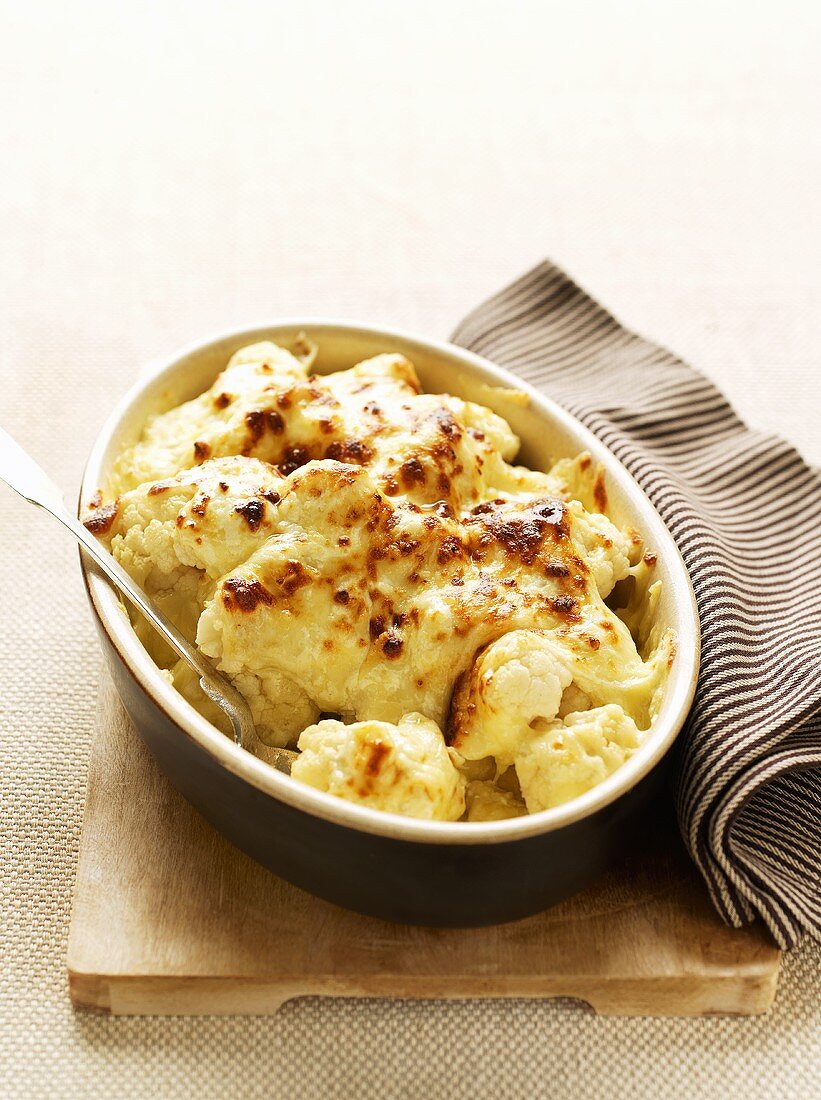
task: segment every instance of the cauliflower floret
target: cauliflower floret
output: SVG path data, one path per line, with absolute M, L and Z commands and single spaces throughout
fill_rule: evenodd
M 566 507 L 572 519 L 572 532 L 574 540 L 582 550 L 585 561 L 592 574 L 600 596 L 604 599 L 612 590 L 616 582 L 627 576 L 630 568 L 631 543 L 629 537 L 602 514 L 586 511 L 578 501 L 570 501 Z
M 420 714 L 408 714 L 397 725 L 374 721 L 357 722 L 349 725 L 335 719 L 326 719 L 304 730 L 299 739 L 300 754 L 292 765 L 291 774 L 297 780 L 347 800 L 388 812 L 429 820 L 459 820 L 465 809 L 464 780 L 454 765 L 439 728 Z
M 240 565 L 220 578 L 214 598 L 204 610 L 198 625 L 197 642 L 204 653 L 217 661 L 219 668 L 235 680 L 246 672 L 258 678 L 264 689 L 267 673 L 276 670 L 300 685 L 322 710 L 338 713 L 357 709 L 356 691 L 361 667 L 370 645 L 370 598 L 363 578 L 372 531 L 367 530 L 390 508 L 381 498 L 366 469 L 327 461 L 309 464 L 293 475 L 278 511 L 279 530 Z
M 573 458 L 564 458 L 557 461 L 550 469 L 549 475 L 557 484 L 561 498 L 568 501 L 574 500 L 579 501 L 588 512 L 605 514 L 607 510 L 607 498 L 604 469 L 601 463 L 594 462 L 589 452 L 582 452 Z
M 500 789 L 494 782 L 477 780 L 468 784 L 466 793 L 467 809 L 466 821 L 474 822 L 502 820 L 525 815 L 528 811 L 523 801 L 512 792 Z
M 628 628 L 635 641 L 639 652 L 645 655 L 659 645 L 658 609 L 662 588 L 661 582 L 655 579 L 655 555 L 647 554 L 631 569 L 625 585 L 630 586 L 625 603 L 616 603 L 615 612 Z
M 528 467 L 509 464 L 498 451 L 493 450 L 485 456 L 483 472 L 486 488 L 485 495 L 487 499 L 497 498 L 526 499 L 538 496 L 560 498 L 560 482 L 544 472 L 533 470 Z
M 513 496 L 548 495 L 569 502 L 575 500 L 581 502 L 586 510 L 605 514 L 607 506 L 604 469 L 600 463 L 594 463 L 589 453 L 583 452 L 574 458 L 559 459 L 546 473 L 523 466 L 516 466 L 507 464 L 516 452 L 510 448 L 504 453 L 502 446 L 497 446 L 500 455 L 491 458 L 486 477 L 499 493 Z
M 337 396 L 349 395 L 361 392 L 363 382 L 367 384 L 370 400 L 383 398 L 394 399 L 399 391 L 405 396 L 412 393 L 419 394 L 421 387 L 414 365 L 404 355 L 396 353 L 382 353 L 358 363 L 348 371 L 340 371 L 328 376 L 325 380 L 338 388 Z M 403 388 L 397 392 L 397 383 Z
M 232 677 L 233 683 L 246 699 L 250 707 L 259 739 L 269 746 L 293 747 L 301 731 L 317 719 L 320 712 L 318 707 L 303 688 L 277 669 L 263 669 L 253 673 L 246 670 Z
M 545 731 L 559 729 L 578 756 L 590 737 L 584 714 L 620 712 L 627 727 L 648 729 L 659 707 L 676 642 L 658 623 L 659 586 L 650 582 L 650 554 L 640 566 L 641 536 L 609 521 L 603 471 L 588 454 L 558 461 L 548 473 L 512 466 L 519 440 L 501 415 L 451 395 L 422 393 L 413 365 L 402 354 L 384 354 L 326 375 L 308 375 L 318 349 L 302 337 L 290 352 L 267 341 L 239 350 L 208 392 L 149 422 L 139 442 L 121 457 L 111 486 L 123 494 L 110 504 L 95 496 L 87 523 L 135 579 L 248 699 L 260 737 L 270 745 L 291 745 L 305 726 L 303 755 L 293 774 L 338 795 L 414 816 L 457 819 L 464 810 L 464 786 L 470 783 L 468 820 L 523 813 L 516 768 L 538 774 L 548 750 Z M 171 667 L 178 689 L 222 729 L 226 722 L 169 648 L 137 619 L 134 626 L 159 664 Z M 600 752 L 586 752 L 587 769 L 606 771 L 615 750 L 607 740 Z M 513 408 L 528 395 L 487 389 Z M 449 716 L 454 748 L 446 749 L 439 732 Z M 316 721 L 322 710 L 357 724 Z
M 295 339 L 290 350 L 294 357 L 308 370 L 312 368 L 318 356 L 318 346 L 305 332 L 300 332 Z
M 264 745 L 286 748 L 293 748 L 301 731 L 317 719 L 320 712 L 305 692 L 289 678 L 273 669 L 260 675 L 245 673 L 232 677 L 232 681 L 248 702 L 254 722 L 256 736 Z M 205 694 L 200 685 L 198 676 L 185 661 L 179 660 L 170 669 L 173 685 L 207 720 L 228 735 L 232 733 L 231 725 L 224 711 Z
M 253 458 L 237 456 L 212 460 L 163 480 L 143 484 L 123 494 L 116 503 L 116 511 L 107 536 L 113 554 L 139 583 L 150 589 L 162 585 L 163 575 L 172 575 L 182 565 L 201 570 L 214 580 L 249 557 L 273 530 L 277 505 L 284 490 L 285 482 L 270 465 Z
M 194 640 L 201 612 L 214 595 L 217 579 L 248 558 L 269 537 L 277 524 L 277 507 L 286 482 L 267 464 L 254 458 L 238 456 L 215 459 L 160 482 L 149 482 L 125 493 L 119 498 L 108 536 L 113 555 L 189 640 Z M 281 671 L 263 667 L 252 672 L 246 670 L 233 676 L 234 682 L 249 702 L 260 739 L 269 745 L 291 746 L 302 729 L 317 718 L 319 711 L 306 692 Z M 230 733 L 224 714 L 202 691 L 197 677 L 141 616 L 134 614 L 134 628 L 154 660 L 171 669 L 175 686 L 209 721 Z
M 478 404 L 447 395 L 442 395 L 441 399 L 467 428 L 485 438 L 504 460 L 509 461 L 516 455 L 520 445 L 519 439 L 505 420 L 490 409 Z
M 213 593 L 213 582 L 202 574 L 190 569 L 180 569 L 164 579 L 164 586 L 153 587 L 150 591 L 152 602 L 177 628 L 190 641 L 194 641 L 199 616 L 202 608 Z M 160 636 L 152 625 L 136 609 L 130 611 L 135 632 L 154 661 L 162 667 L 170 667 L 177 659 L 176 651 Z M 131 572 L 125 561 L 124 567 Z
M 624 623 L 601 604 L 598 611 L 592 610 L 583 630 L 571 632 L 560 638 L 545 631 L 543 645 L 555 649 L 561 660 L 566 661 L 572 676 L 577 705 L 569 697 L 560 710 L 558 717 L 572 709 L 584 709 L 617 703 L 643 731 L 650 726 L 661 704 L 668 671 L 675 657 L 676 647 L 674 632 L 668 630 L 661 636 L 656 647 L 643 659 L 636 649 L 635 643 Z M 594 649 L 590 648 L 590 639 L 599 644 Z
M 523 734 L 534 720 L 553 718 L 559 710 L 564 690 L 571 683 L 572 675 L 553 647 L 545 646 L 543 637 L 534 631 L 517 630 L 509 633 L 487 647 L 478 656 L 468 677 L 463 677 L 454 694 L 451 716 L 451 731 L 454 746 L 464 758 L 474 760 L 493 755 L 500 767 L 513 762 Z
M 216 579 L 227 569 L 248 557 L 270 532 L 282 482 L 269 465 L 250 458 L 232 457 L 211 461 L 161 482 L 149 482 L 125 493 L 106 509 L 90 509 L 85 523 L 108 545 L 113 556 L 189 640 L 194 640 L 199 615 L 214 591 Z M 142 618 L 134 613 L 135 629 L 155 661 L 166 666 L 177 660 L 171 649 Z
M 528 812 L 533 813 L 559 805 L 579 796 L 605 779 L 626 761 L 641 744 L 641 736 L 633 720 L 615 703 L 588 711 L 569 715 L 563 721 L 554 720 L 536 735 L 529 739 L 516 757 L 515 766 Z
M 173 529 L 158 520 L 146 518 L 142 525 L 127 516 L 121 532 L 114 533 L 109 548 L 114 557 L 140 586 L 151 592 L 173 587 L 182 572 L 180 560 L 175 551 Z
M 127 490 L 148 481 L 171 476 L 211 457 L 246 454 L 258 442 L 265 443 L 276 437 L 280 421 L 275 409 L 268 409 L 264 393 L 274 378 L 281 389 L 304 381 L 307 374 L 306 363 L 268 340 L 238 350 L 209 390 L 195 398 L 152 418 L 146 426 L 139 441 L 120 456 L 115 465 L 113 482 L 117 491 Z
M 563 694 L 560 707 L 557 713 L 556 717 L 563 718 L 572 713 L 579 711 L 587 710 L 591 708 L 591 700 L 589 696 L 579 688 L 577 684 L 571 683 L 567 688 Z

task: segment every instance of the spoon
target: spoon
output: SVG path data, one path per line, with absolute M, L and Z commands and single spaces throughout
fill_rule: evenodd
M 202 690 L 224 711 L 230 721 L 236 743 L 250 752 L 253 747 L 261 749 L 265 759 L 280 771 L 288 772 L 296 753 L 263 745 L 258 741 L 250 708 L 242 695 L 152 602 L 120 565 L 67 509 L 61 492 L 34 460 L 0 427 L 0 478 L 27 501 L 44 509 L 61 522 L 73 535 L 117 590 L 138 609 L 172 648 L 197 673 Z

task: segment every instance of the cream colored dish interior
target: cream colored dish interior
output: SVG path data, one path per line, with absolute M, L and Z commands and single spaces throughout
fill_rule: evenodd
M 603 781 L 639 750 L 659 713 L 677 639 L 658 612 L 663 591 L 653 550 L 611 504 L 605 469 L 587 453 L 560 458 L 542 472 L 515 464 L 520 444 L 509 423 L 527 407 L 526 393 L 485 386 L 482 396 L 506 414 L 452 394 L 424 393 L 411 360 L 392 349 L 353 366 L 313 375 L 317 347 L 304 337 L 287 349 L 265 340 L 237 351 L 209 391 L 148 418 L 140 437 L 119 455 L 106 489 L 87 502 L 86 522 L 180 629 L 226 672 L 250 702 L 264 759 L 266 744 L 300 748 L 293 778 L 352 802 L 421 819 L 483 821 L 513 817 L 562 805 Z M 193 675 L 140 620 L 134 626 L 153 658 L 183 695 L 212 723 L 223 728 L 223 715 L 201 692 Z

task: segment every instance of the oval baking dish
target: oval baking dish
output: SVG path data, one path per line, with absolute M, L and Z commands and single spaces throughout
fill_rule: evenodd
M 663 626 L 676 629 L 679 649 L 668 679 L 661 711 L 641 748 L 609 778 L 575 800 L 543 812 L 502 821 L 478 823 L 427 822 L 380 812 L 333 797 L 290 779 L 243 750 L 217 730 L 171 687 L 144 650 L 112 588 L 83 558 L 82 568 L 103 647 L 120 695 L 133 722 L 169 779 L 226 837 L 276 874 L 327 900 L 364 913 L 402 922 L 443 926 L 483 925 L 519 918 L 541 910 L 581 889 L 623 849 L 628 826 L 635 822 L 659 778 L 659 766 L 685 720 L 695 689 L 699 657 L 699 630 L 696 605 L 687 572 L 673 540 L 643 492 L 606 448 L 571 416 L 519 379 L 464 349 L 385 328 L 301 319 L 280 322 L 218 337 L 183 349 L 137 384 L 117 406 L 98 437 L 87 466 L 81 492 L 83 503 L 107 485 L 107 474 L 119 453 L 137 440 L 148 415 L 165 410 L 206 390 L 237 348 L 266 338 L 288 346 L 303 331 L 319 345 L 318 374 L 342 368 L 384 351 L 399 351 L 413 360 L 425 390 L 450 393 L 489 406 L 505 418 L 523 441 L 518 462 L 545 469 L 550 460 L 587 450 L 606 467 L 611 516 L 635 526 L 658 557 L 657 574 L 663 585 L 658 612 Z M 501 387 L 522 390 L 529 400 L 513 402 Z

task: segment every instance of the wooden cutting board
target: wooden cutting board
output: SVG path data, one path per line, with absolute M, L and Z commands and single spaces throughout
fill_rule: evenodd
M 761 927 L 731 931 L 715 916 L 701 881 L 687 861 L 673 828 L 652 823 L 653 842 L 629 853 L 622 864 L 582 894 L 533 918 L 481 930 L 435 930 L 401 926 L 357 915 L 310 896 L 270 874 L 223 839 L 164 779 L 131 725 L 106 674 L 102 687 L 91 764 L 68 951 L 69 986 L 75 1008 L 114 1014 L 271 1014 L 289 998 L 306 995 L 416 997 L 577 997 L 602 1014 L 649 1015 L 757 1014 L 770 1007 L 777 983 L 779 952 Z

